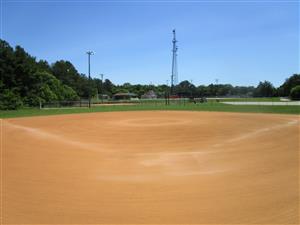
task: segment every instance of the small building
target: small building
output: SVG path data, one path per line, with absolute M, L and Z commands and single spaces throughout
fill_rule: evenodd
M 138 98 L 136 94 L 132 93 L 115 93 L 117 94 L 113 95 L 113 100 L 138 100 Z
M 156 93 L 152 90 L 149 91 L 145 93 L 145 94 L 140 97 L 143 99 L 156 99 L 157 97 Z
M 110 96 L 109 98 L 109 95 L 105 94 L 100 95 L 102 94 L 98 94 L 98 99 L 109 100 Z

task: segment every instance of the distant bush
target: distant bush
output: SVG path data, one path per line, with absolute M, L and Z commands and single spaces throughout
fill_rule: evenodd
M 291 99 L 294 100 L 300 100 L 300 85 L 299 85 L 295 86 L 295 87 L 291 89 L 290 96 Z

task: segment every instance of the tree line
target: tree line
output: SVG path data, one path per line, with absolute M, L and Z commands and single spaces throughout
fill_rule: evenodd
M 111 96 L 116 93 L 123 92 L 129 92 L 137 94 L 140 97 L 147 92 L 152 90 L 160 97 L 164 97 L 166 92 L 170 92 L 170 87 L 166 85 L 146 85 L 125 83 L 121 85 L 113 84 L 109 79 L 101 80 L 97 78 L 89 79 L 85 74 L 79 73 L 71 62 L 63 60 L 56 61 L 50 65 L 46 60 L 38 60 L 25 51 L 21 46 L 11 47 L 8 42 L 0 39 L 0 109 L 15 109 L 26 106 L 33 107 L 37 106 L 41 103 L 57 101 L 72 101 L 82 99 L 86 99 L 90 96 L 94 96 L 97 94 L 105 94 Z M 268 81 L 260 82 L 257 87 L 251 86 L 233 86 L 229 84 L 213 84 L 196 86 L 188 81 L 183 81 L 172 88 L 172 94 L 182 97 L 212 97 L 225 96 L 258 97 L 290 96 L 293 88 L 300 84 L 300 74 L 294 74 L 283 83 L 280 87 L 276 88 Z

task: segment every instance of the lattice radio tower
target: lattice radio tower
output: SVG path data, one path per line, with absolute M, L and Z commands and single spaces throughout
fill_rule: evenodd
M 174 85 L 177 85 L 178 81 L 178 76 L 177 59 L 177 52 L 178 48 L 176 44 L 177 43 L 176 36 L 176 32 L 174 28 L 173 33 L 173 37 L 172 44 L 173 42 L 172 59 L 172 66 L 171 83 L 171 93 L 172 95 Z

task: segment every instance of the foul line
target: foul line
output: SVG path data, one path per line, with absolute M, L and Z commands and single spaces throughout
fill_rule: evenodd
M 36 128 L 28 127 L 11 123 L 11 122 L 6 121 L 6 125 L 7 124 L 12 127 L 18 129 L 20 129 L 27 132 L 32 135 L 36 138 L 49 139 L 53 139 L 62 143 L 73 146 L 83 149 L 90 150 L 90 151 L 103 152 L 100 148 L 92 144 L 88 144 L 83 142 L 75 141 L 71 140 L 56 134 L 50 133 L 46 131 Z

